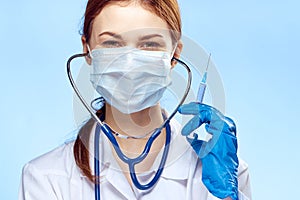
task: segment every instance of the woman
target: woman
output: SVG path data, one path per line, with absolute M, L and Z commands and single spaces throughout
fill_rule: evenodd
M 162 124 L 167 114 L 162 111 L 158 102 L 164 90 L 170 83 L 170 71 L 176 64 L 172 57 L 179 58 L 183 45 L 180 40 L 181 26 L 179 9 L 176 0 L 89 0 L 86 8 L 82 39 L 83 51 L 88 53 L 86 60 L 93 68 L 91 75 L 91 82 L 100 95 L 105 99 L 105 106 L 96 112 L 115 133 L 115 137 L 125 155 L 131 158 L 140 154 L 154 129 Z M 250 189 L 247 166 L 244 162 L 237 160 L 235 131 L 234 123 L 213 108 L 203 104 L 191 103 L 180 108 L 179 112 L 183 114 L 192 114 L 196 116 L 182 130 L 182 135 L 187 135 L 203 123 L 209 124 L 207 130 L 211 133 L 221 132 L 212 150 L 203 156 L 201 148 L 203 143 L 195 137 L 186 141 L 182 136 L 180 141 L 192 146 L 167 164 L 158 182 L 149 190 L 138 190 L 132 182 L 128 167 L 117 155 L 108 139 L 101 132 L 100 147 L 101 171 L 100 175 L 101 199 L 201 199 L 205 200 L 214 199 L 251 199 Z M 33 200 L 38 199 L 48 200 L 61 199 L 94 199 L 94 184 L 98 179 L 92 169 L 93 164 L 94 134 L 96 127 L 95 121 L 90 119 L 80 130 L 76 141 L 64 145 L 26 164 L 23 170 L 19 199 Z M 166 139 L 166 132 L 164 128 L 154 142 L 146 159 L 136 166 L 136 171 L 140 179 L 146 182 L 157 168 Z M 173 119 L 170 123 L 172 137 L 181 132 L 180 127 Z M 171 158 L 174 151 L 180 144 L 176 142 L 171 142 L 169 156 Z M 132 70 L 126 71 L 133 64 L 136 71 Z

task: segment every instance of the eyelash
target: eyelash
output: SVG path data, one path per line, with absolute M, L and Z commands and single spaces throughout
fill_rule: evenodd
M 108 40 L 103 42 L 102 41 L 101 45 L 106 48 L 113 48 L 122 47 L 123 45 L 121 42 L 113 40 Z
M 162 45 L 156 42 L 144 42 L 141 44 L 137 46 L 141 49 L 151 50 L 158 49 L 162 47 Z
M 151 41 L 147 41 L 143 42 L 142 41 L 139 45 L 138 43 L 138 48 L 144 50 L 159 50 L 163 47 L 160 43 Z M 101 43 L 101 45 L 105 48 L 117 48 L 122 47 L 125 45 L 122 42 L 114 40 L 108 40 Z

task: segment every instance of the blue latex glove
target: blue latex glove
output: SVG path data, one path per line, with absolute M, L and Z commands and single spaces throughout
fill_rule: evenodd
M 178 109 L 179 113 L 186 115 L 195 115 L 182 129 L 182 135 L 187 136 L 204 123 L 207 132 L 212 134 L 212 139 L 207 142 L 198 139 L 198 135 L 194 133 L 193 139 L 186 137 L 187 139 L 202 162 L 202 181 L 209 191 L 215 196 L 222 199 L 230 197 L 234 200 L 238 200 L 238 182 L 237 178 L 238 168 L 237 147 L 236 128 L 234 122 L 230 118 L 226 117 L 218 110 L 210 106 L 201 103 L 194 102 L 183 105 Z

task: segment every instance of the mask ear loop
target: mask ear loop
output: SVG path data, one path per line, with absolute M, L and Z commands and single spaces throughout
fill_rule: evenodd
M 176 42 L 174 46 L 175 46 L 172 51 L 171 54 L 172 60 L 173 60 L 175 52 L 176 52 L 178 42 Z
M 91 50 L 88 44 L 87 45 L 88 52 L 87 53 L 88 58 L 91 58 L 92 60 L 93 57 L 91 53 Z
M 176 51 L 178 43 L 177 41 L 175 44 L 175 46 L 171 53 L 171 64 L 172 68 L 177 64 L 177 60 L 178 60 L 174 55 Z M 186 67 L 184 64 L 186 63 L 182 64 L 181 62 L 179 63 L 185 66 L 183 67 L 187 68 Z M 174 65 L 173 67 L 173 63 L 174 61 Z M 188 69 L 187 71 L 189 71 Z

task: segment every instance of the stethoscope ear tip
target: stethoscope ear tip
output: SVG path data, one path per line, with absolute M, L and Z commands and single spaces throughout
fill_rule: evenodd
M 173 56 L 171 60 L 172 61 L 178 61 L 178 59 Z
M 89 51 L 84 53 L 87 58 L 91 59 L 91 56 Z

